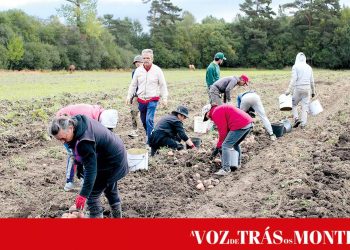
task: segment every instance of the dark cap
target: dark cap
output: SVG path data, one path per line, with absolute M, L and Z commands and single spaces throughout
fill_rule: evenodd
M 187 118 L 189 117 L 189 113 L 187 108 L 184 106 L 180 105 L 175 109 L 177 110 L 172 111 L 172 113 L 181 114 L 185 116 Z

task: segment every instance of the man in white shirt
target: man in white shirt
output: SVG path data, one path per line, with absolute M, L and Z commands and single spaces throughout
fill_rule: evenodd
M 129 100 L 136 91 L 140 114 L 141 120 L 147 135 L 147 144 L 149 144 L 149 139 L 152 131 L 154 127 L 154 117 L 157 106 L 160 98 L 162 98 L 162 102 L 166 107 L 167 105 L 168 90 L 164 75 L 162 71 L 157 65 L 153 64 L 153 51 L 150 49 L 144 49 L 142 52 L 143 66 L 136 69 L 130 85 L 129 87 L 128 94 L 126 99 L 126 103 L 129 104 Z

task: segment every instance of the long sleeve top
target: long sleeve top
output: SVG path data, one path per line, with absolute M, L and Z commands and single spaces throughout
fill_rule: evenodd
M 209 118 L 214 122 L 218 129 L 219 137 L 217 144 L 217 148 L 221 148 L 222 144 L 224 141 L 229 131 L 233 131 L 241 129 L 245 127 L 253 121 L 251 117 L 245 112 L 231 105 L 227 104 L 224 104 L 219 106 L 212 108 L 209 114 Z
M 240 78 L 233 76 L 229 77 L 224 77 L 216 81 L 213 85 L 210 91 L 215 91 L 215 86 L 219 92 L 220 93 L 224 93 L 226 97 L 227 102 L 230 102 L 231 100 L 231 92 L 234 87 L 238 84 Z
M 101 106 L 97 105 L 81 104 L 77 104 L 73 105 L 69 105 L 65 107 L 60 109 L 56 114 L 56 118 L 57 117 L 64 115 L 73 116 L 78 115 L 78 114 L 87 116 L 87 117 L 98 121 L 100 116 L 100 115 L 104 110 Z
M 207 68 L 206 71 L 206 83 L 208 88 L 210 88 L 215 81 L 219 80 L 220 76 L 220 66 L 213 62 L 211 62 Z
M 300 89 L 311 89 L 312 94 L 315 94 L 315 86 L 313 72 L 312 68 L 306 63 L 306 58 L 304 54 L 302 53 L 298 53 L 295 63 L 292 68 L 292 75 L 290 83 L 287 92 L 292 92 L 295 88 Z
M 133 96 L 135 92 L 139 98 L 146 100 L 155 97 L 160 97 L 167 101 L 168 93 L 167 84 L 162 70 L 156 65 L 153 63 L 151 67 L 148 72 L 144 67 L 138 67 L 135 71 L 131 83 L 129 87 L 128 94 L 127 98 L 129 99 Z

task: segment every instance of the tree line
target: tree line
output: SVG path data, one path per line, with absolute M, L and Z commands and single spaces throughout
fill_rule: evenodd
M 184 11 L 169 0 L 142 0 L 145 4 L 151 3 L 147 18 L 150 29 L 148 33 L 144 32 L 140 21 L 129 18 L 119 19 L 108 13 L 101 17 L 97 16 L 97 0 L 66 0 L 54 17 L 44 20 L 31 16 L 19 10 L 11 10 L 0 12 L 0 69 L 44 69 L 61 70 L 72 64 L 83 70 L 121 68 L 130 68 L 133 57 L 145 48 L 152 48 L 155 52 L 155 63 L 164 68 L 181 68 L 192 64 L 199 68 L 205 68 L 213 59 L 213 55 L 218 51 L 223 51 L 227 60 L 224 66 L 231 67 L 250 67 L 276 69 L 292 65 L 298 52 L 303 51 L 307 56 L 310 64 L 316 67 L 335 69 L 348 69 L 350 65 L 350 8 L 340 5 L 338 0 L 296 0 L 280 6 L 276 14 L 271 7 L 272 0 L 246 0 L 240 5 L 240 13 L 230 22 L 210 16 L 198 23 L 190 12 Z M 61 22 L 59 17 L 64 17 L 65 23 Z

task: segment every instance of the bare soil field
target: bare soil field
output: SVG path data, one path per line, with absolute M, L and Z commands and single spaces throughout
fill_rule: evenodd
M 190 117 L 185 123 L 188 135 L 202 138 L 201 148 L 196 151 L 179 151 L 170 156 L 167 149 L 161 150 L 160 154 L 150 159 L 148 171 L 138 171 L 129 173 L 119 184 L 124 217 L 148 218 L 163 217 L 171 218 L 196 217 L 202 218 L 227 217 L 301 218 L 350 217 L 350 72 L 320 71 L 315 73 L 317 97 L 325 110 L 316 117 L 309 116 L 308 126 L 304 129 L 298 128 L 273 142 L 269 140 L 258 118 L 255 119 L 255 124 L 252 134 L 242 143 L 243 155 L 242 168 L 225 177 L 217 178 L 213 173 L 220 167 L 208 157 L 216 143 L 217 131 L 211 131 L 206 134 L 197 134 L 193 132 L 193 116 L 200 115 L 202 106 L 207 103 L 207 94 L 203 83 L 196 80 L 176 81 L 168 81 L 169 94 L 169 108 L 157 107 L 156 122 L 163 115 L 170 112 L 180 103 L 189 107 Z M 48 121 L 59 108 L 70 103 L 99 103 L 106 107 L 115 107 L 119 110 L 120 121 L 115 132 L 122 138 L 127 148 L 145 147 L 145 135 L 142 130 L 139 137 L 131 140 L 127 135 L 131 128 L 131 122 L 128 108 L 123 104 L 127 87 L 113 91 L 59 95 L 52 97 L 16 101 L 0 100 L 0 107 L 0 217 L 41 218 L 59 218 L 73 203 L 80 186 L 72 192 L 63 191 L 65 179 L 65 165 L 66 157 L 64 148 L 58 141 L 52 140 L 47 136 Z M 290 71 L 283 74 L 275 75 L 271 72 L 267 74 L 256 72 L 252 86 L 260 94 L 268 116 L 272 123 L 287 117 L 292 122 L 291 112 L 281 112 L 278 108 L 278 96 L 286 90 L 289 81 Z M 199 179 L 206 185 L 204 190 L 196 189 Z M 109 216 L 109 207 L 104 199 L 105 217 Z M 244 90 L 236 88 L 233 96 Z

